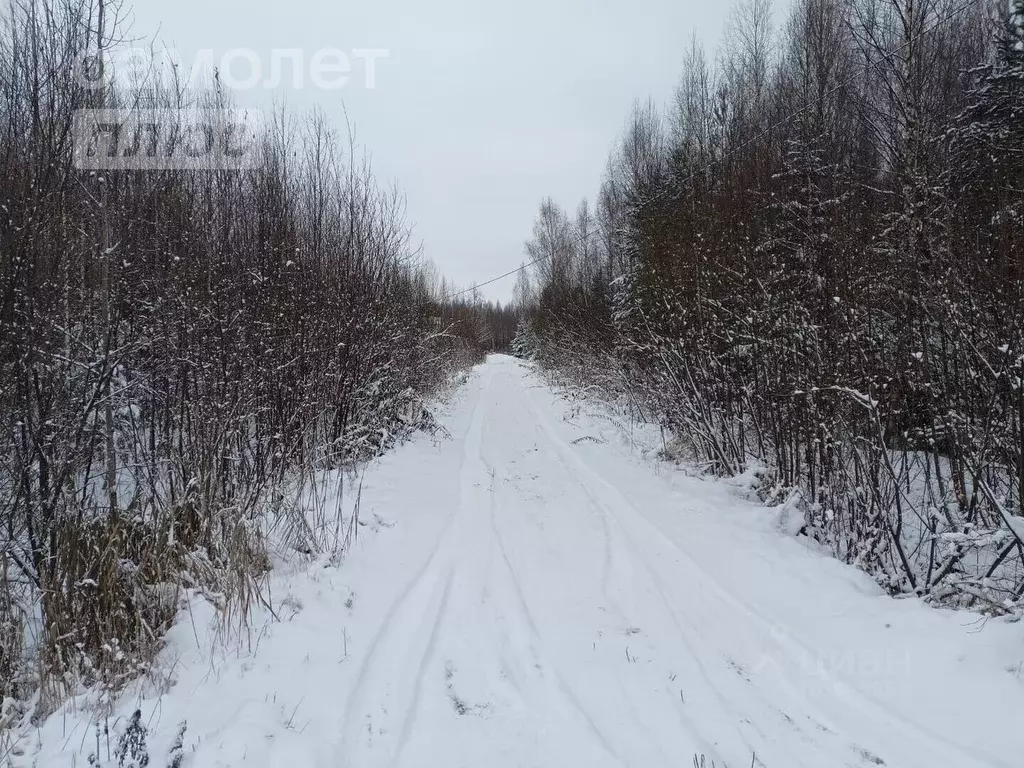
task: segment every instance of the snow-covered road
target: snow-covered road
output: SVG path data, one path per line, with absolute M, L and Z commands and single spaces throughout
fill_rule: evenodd
M 420 438 L 390 454 L 368 473 L 361 507 L 368 526 L 341 567 L 301 567 L 278 577 L 275 599 L 293 607 L 283 623 L 269 623 L 245 655 L 222 649 L 212 659 L 191 625 L 173 629 L 177 684 L 161 696 L 143 700 L 156 753 L 166 748 L 180 719 L 189 718 L 189 766 L 510 767 L 690 766 L 696 752 L 734 768 L 755 764 L 778 768 L 888 765 L 894 768 L 1013 768 L 1024 764 L 1024 633 L 1020 625 L 932 609 L 883 596 L 866 576 L 779 532 L 775 513 L 742 498 L 740 489 L 644 458 L 614 421 L 568 404 L 516 359 L 494 356 L 472 373 L 446 416 L 451 440 Z M 44 741 L 43 756 L 83 737 L 66 733 Z

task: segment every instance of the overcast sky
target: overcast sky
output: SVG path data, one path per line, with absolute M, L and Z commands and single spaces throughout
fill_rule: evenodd
M 635 98 L 669 99 L 680 73 L 683 56 L 693 33 L 714 51 L 731 3 L 702 0 L 525 0 L 495 4 L 468 0 L 278 0 L 272 3 L 249 0 L 136 0 L 132 30 L 135 37 L 151 37 L 180 51 L 185 62 L 199 49 L 213 49 L 218 57 L 235 46 L 254 50 L 269 73 L 272 49 L 302 49 L 308 63 L 317 49 L 387 49 L 390 56 L 377 62 L 376 88 L 364 88 L 363 63 L 353 58 L 352 80 L 342 90 L 321 90 L 308 83 L 295 90 L 286 76 L 287 103 L 299 111 L 318 103 L 338 128 L 344 130 L 344 106 L 355 124 L 359 142 L 371 151 L 375 170 L 383 180 L 396 180 L 407 194 L 409 216 L 426 253 L 449 279 L 467 286 L 518 266 L 539 200 L 549 194 L 569 209 L 583 196 L 594 197 L 607 156 Z M 483 289 L 486 296 L 503 300 L 511 296 L 513 277 Z M 244 99 L 274 100 L 270 90 L 248 91 Z

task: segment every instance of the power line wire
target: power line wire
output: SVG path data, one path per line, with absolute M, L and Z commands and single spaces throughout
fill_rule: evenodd
M 471 292 L 477 289 L 522 271 L 529 267 L 539 263 L 546 258 L 542 257 L 520 266 L 508 272 L 481 283 L 476 284 L 471 287 L 455 293 L 449 294 L 444 300 L 449 300 Z

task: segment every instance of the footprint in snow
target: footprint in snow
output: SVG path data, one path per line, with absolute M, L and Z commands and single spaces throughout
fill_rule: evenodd
M 453 683 L 454 673 L 454 668 L 451 661 L 445 663 L 445 672 L 446 688 L 448 693 L 448 697 L 458 715 L 463 716 L 473 714 L 481 714 L 489 710 L 491 706 L 489 703 L 479 704 L 469 704 L 464 700 L 455 692 Z
M 886 764 L 884 760 L 871 752 L 858 746 L 855 745 L 851 747 L 856 754 L 865 762 L 877 766 L 885 766 Z
M 741 664 L 729 657 L 726 657 L 726 661 L 729 667 L 738 675 L 749 683 L 750 681 L 748 670 Z

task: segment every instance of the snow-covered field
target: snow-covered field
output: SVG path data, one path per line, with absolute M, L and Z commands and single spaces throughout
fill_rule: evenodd
M 777 513 L 746 499 L 738 486 L 702 478 L 646 457 L 612 420 L 569 406 L 521 362 L 497 355 L 475 370 L 454 400 L 445 421 L 453 439 L 437 442 L 424 435 L 392 452 L 368 471 L 363 489 L 360 537 L 339 567 L 325 561 L 282 564 L 271 583 L 277 622 L 266 613 L 241 649 L 215 631 L 216 608 L 196 599 L 172 631 L 155 680 L 143 681 L 128 692 L 119 711 L 124 719 L 141 709 L 151 766 L 167 766 L 181 722 L 187 721 L 180 766 L 509 767 L 689 766 L 696 752 L 734 768 L 826 768 L 888 765 L 894 768 L 1015 768 L 1024 764 L 1024 625 L 889 599 L 866 576 L 782 533 Z M 18 744 L 14 765 L 83 766 L 98 745 L 87 707 L 61 710 Z M 99 764 L 118 765 L 113 751 L 123 718 L 110 736 L 99 734 Z

